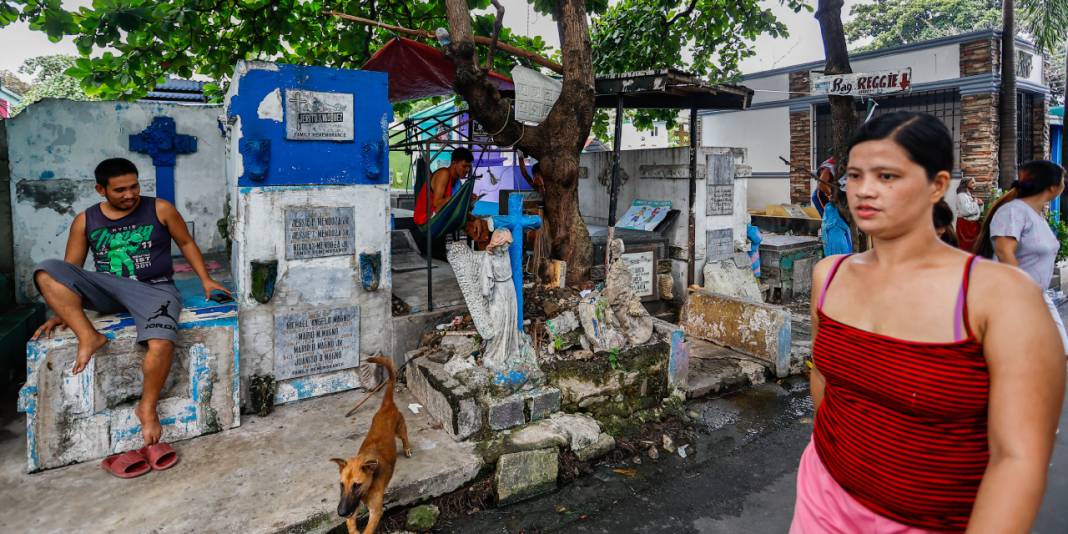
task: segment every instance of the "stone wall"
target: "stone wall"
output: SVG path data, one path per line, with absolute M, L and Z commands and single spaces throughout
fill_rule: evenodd
M 151 196 L 156 194 L 156 170 L 149 155 L 130 151 L 130 136 L 144 131 L 156 117 L 170 117 L 176 122 L 177 133 L 196 136 L 197 152 L 179 155 L 174 169 L 176 205 L 192 228 L 196 242 L 204 252 L 223 251 L 227 245 L 216 224 L 225 215 L 226 183 L 223 171 L 223 141 L 218 124 L 219 106 L 195 106 L 141 102 L 78 102 L 63 100 L 46 100 L 34 104 L 6 123 L 13 215 L 14 251 L 18 301 L 27 303 L 39 297 L 30 278 L 33 266 L 45 259 L 63 257 L 70 223 L 77 214 L 102 199 L 95 190 L 94 169 L 101 160 L 111 157 L 126 157 L 138 166 L 143 194 Z
M 998 60 L 997 52 L 1000 48 L 997 41 L 991 37 L 960 44 L 960 69 L 961 77 L 971 76 L 991 73 Z
M 810 202 L 811 188 L 811 175 L 803 170 L 812 168 L 812 128 L 811 111 L 791 111 L 789 123 L 790 137 L 790 159 L 792 166 L 790 173 L 790 202 L 796 204 L 806 205 Z
M 1048 114 L 1050 106 L 1049 101 L 1049 97 L 1036 96 L 1033 107 L 1031 120 L 1032 128 L 1031 132 L 1027 132 L 1032 135 L 1033 145 L 1033 150 L 1031 158 L 1036 160 L 1045 159 L 1049 159 L 1051 154 L 1050 147 L 1050 134 Z
M 997 182 L 999 149 L 997 141 L 999 133 L 997 108 L 998 99 L 996 94 L 976 94 L 961 96 L 961 173 L 963 177 L 975 179 L 982 195 L 986 195 Z

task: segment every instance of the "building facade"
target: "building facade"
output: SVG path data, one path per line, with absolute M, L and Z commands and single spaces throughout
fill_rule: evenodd
M 875 96 L 877 114 L 903 110 L 928 112 L 942 119 L 955 139 L 955 178 L 974 177 L 984 191 L 998 182 L 998 111 L 1000 75 L 1000 32 L 986 30 L 940 39 L 851 55 L 851 70 L 862 74 L 911 68 L 912 86 L 907 92 Z M 813 184 L 809 173 L 833 152 L 833 129 L 827 96 L 812 93 L 810 76 L 824 67 L 821 61 L 745 75 L 742 83 L 756 91 L 750 110 L 711 112 L 702 117 L 704 145 L 747 147 L 754 174 L 748 190 L 749 208 L 760 209 L 769 204 L 791 203 L 807 204 Z M 1049 89 L 1045 80 L 1047 67 L 1031 43 L 1017 38 L 1017 150 L 1019 162 L 1049 157 Z M 864 119 L 867 97 L 856 99 L 859 119 Z M 779 158 L 790 160 L 790 167 Z

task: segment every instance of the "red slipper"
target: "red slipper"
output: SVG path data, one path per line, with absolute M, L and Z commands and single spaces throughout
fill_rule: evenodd
M 152 469 L 145 457 L 140 451 L 132 450 L 109 456 L 101 462 L 101 467 L 112 474 L 117 477 L 126 479 L 138 477 L 148 473 Z
M 151 468 L 160 471 L 168 469 L 174 466 L 178 461 L 178 456 L 175 450 L 169 445 L 165 443 L 157 443 L 145 447 L 140 450 L 141 453 L 146 459 Z

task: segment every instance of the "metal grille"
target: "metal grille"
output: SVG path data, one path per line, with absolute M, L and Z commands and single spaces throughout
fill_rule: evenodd
M 960 161 L 960 148 L 961 100 L 958 90 L 946 90 L 919 92 L 908 94 L 875 98 L 878 105 L 875 112 L 876 116 L 896 111 L 910 111 L 928 113 L 942 120 L 949 130 L 953 138 L 954 154 L 954 174 L 959 173 Z M 829 103 L 817 104 L 815 111 L 816 145 L 816 158 L 813 163 L 813 168 L 833 154 L 833 129 Z M 865 101 L 856 100 L 856 108 L 859 126 L 866 116 L 866 106 Z
M 1026 93 L 1018 92 L 1016 104 L 1017 110 L 1017 164 L 1021 164 L 1029 161 L 1033 159 L 1033 139 L 1032 124 L 1034 101 L 1033 95 Z

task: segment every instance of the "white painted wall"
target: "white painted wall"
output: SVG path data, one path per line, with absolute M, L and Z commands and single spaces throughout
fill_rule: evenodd
M 391 350 L 390 339 L 391 287 L 389 245 L 389 185 L 348 185 L 344 186 L 317 186 L 240 188 L 237 192 L 236 228 L 234 258 L 235 281 L 241 290 L 239 296 L 241 347 L 241 375 L 244 380 L 255 374 L 273 374 L 275 354 L 275 316 L 293 311 L 358 306 L 360 315 L 359 350 L 361 354 L 387 353 Z M 294 260 L 286 260 L 284 224 L 286 208 L 304 208 L 309 207 L 353 207 L 355 215 L 355 255 Z M 279 382 L 276 402 L 285 402 L 361 386 L 357 368 L 328 373 L 317 374 Z M 266 305 L 251 298 L 251 261 L 278 260 L 278 272 L 274 296 Z M 382 252 L 382 275 L 379 287 L 375 292 L 365 291 L 361 284 L 357 255 L 362 252 Z
M 751 172 L 745 149 L 703 147 L 698 149 L 698 178 L 697 182 L 695 239 L 696 276 L 699 283 L 701 278 L 700 267 L 704 263 L 706 243 L 705 229 L 732 228 L 735 241 L 745 241 L 747 193 Z M 634 200 L 670 200 L 673 208 L 681 211 L 669 240 L 669 244 L 685 249 L 688 245 L 688 207 L 689 189 L 688 174 L 680 174 L 681 178 L 670 179 L 642 177 L 642 167 L 654 165 L 689 169 L 689 148 L 672 148 L 627 151 L 620 154 L 621 171 L 629 177 L 619 188 L 617 200 L 617 219 L 623 215 Z M 580 211 L 586 221 L 596 224 L 608 225 L 609 198 L 608 187 L 600 183 L 599 176 L 611 177 L 611 152 L 582 154 L 580 165 L 586 170 L 581 171 L 587 178 L 579 179 L 579 197 Z M 733 214 L 729 215 L 706 216 L 706 159 L 710 154 L 733 153 L 736 161 Z M 686 262 L 675 261 L 673 267 L 676 289 L 679 295 L 686 278 Z
M 627 121 L 622 125 L 621 146 L 621 150 L 629 150 L 655 148 L 667 148 L 669 145 L 669 137 L 667 129 L 664 122 L 655 122 L 652 130 L 638 130 L 633 123 Z
M 956 43 L 925 49 L 905 52 L 850 62 L 852 70 L 859 73 L 884 71 L 912 67 L 913 84 L 917 84 L 959 78 L 960 74 L 960 46 Z
M 752 100 L 752 104 L 757 104 L 787 99 L 789 96 L 789 77 L 787 73 L 782 73 L 769 76 L 765 76 L 757 78 L 748 78 L 742 83 L 746 86 L 754 90 L 754 95 Z
M 755 177 L 750 179 L 747 190 L 747 204 L 749 209 L 764 210 L 768 204 L 786 204 L 790 203 L 790 187 L 788 175 L 784 175 L 781 177 Z
M 787 106 L 732 112 L 724 112 L 701 116 L 701 144 L 706 147 L 745 147 L 748 151 L 749 163 L 754 173 L 781 172 L 788 172 L 787 166 L 779 160 L 779 156 L 790 158 L 789 110 Z
M 196 241 L 204 252 L 222 251 L 226 245 L 215 224 L 224 214 L 226 188 L 223 163 L 224 142 L 216 120 L 222 109 L 218 106 L 196 106 L 140 102 L 79 102 L 64 100 L 44 100 L 29 107 L 7 122 L 11 179 L 11 194 L 18 300 L 24 303 L 39 297 L 30 278 L 33 266 L 45 259 L 63 257 L 69 227 L 75 215 L 101 200 L 95 189 L 94 169 L 101 160 L 111 157 L 124 157 L 134 162 L 139 169 L 143 195 L 155 195 L 155 169 L 148 155 L 129 151 L 129 135 L 140 133 L 159 115 L 175 119 L 178 134 L 195 135 L 198 139 L 198 152 L 178 156 L 175 174 L 177 207 L 184 217 L 194 225 Z

